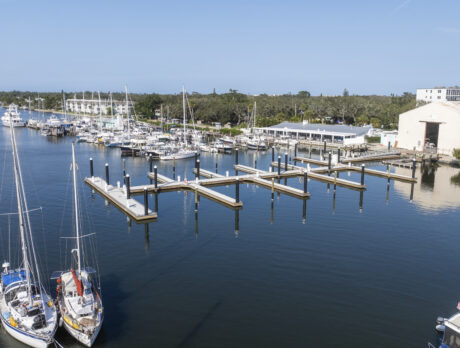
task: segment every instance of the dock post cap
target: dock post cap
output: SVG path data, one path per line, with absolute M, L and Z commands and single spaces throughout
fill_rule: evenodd
M 89 160 L 93 160 L 92 156 L 91 158 L 90 156 Z
M 361 167 L 365 167 L 365 166 L 364 162 L 361 166 Z
M 157 166 L 155 164 L 154 169 L 157 169 Z
M 126 174 L 126 177 L 130 177 L 130 175 L 128 174 Z
M 105 166 L 109 166 L 109 164 L 107 163 L 105 163 Z
M 144 185 L 144 191 L 148 190 L 147 189 L 146 185 L 145 187 Z
M 279 154 L 278 158 L 280 159 L 281 157 Z

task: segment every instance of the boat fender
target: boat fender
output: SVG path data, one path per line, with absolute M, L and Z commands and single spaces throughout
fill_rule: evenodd
M 16 320 L 11 316 L 9 319 L 9 322 L 11 326 L 16 327 L 18 326 L 18 324 Z
M 436 330 L 439 332 L 444 332 L 445 330 L 445 325 L 439 324 L 440 325 L 436 325 Z

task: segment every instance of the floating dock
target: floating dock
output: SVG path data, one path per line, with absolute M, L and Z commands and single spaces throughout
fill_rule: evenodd
M 107 185 L 103 179 L 98 177 L 94 177 L 90 178 L 86 178 L 84 182 L 100 194 L 119 209 L 137 222 L 148 221 L 157 219 L 157 213 L 149 209 L 145 215 L 145 206 L 132 198 L 128 198 L 125 189 L 112 186 L 113 185 Z

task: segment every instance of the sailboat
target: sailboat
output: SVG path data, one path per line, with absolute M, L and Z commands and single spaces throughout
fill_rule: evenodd
M 13 159 L 13 165 L 18 209 L 19 227 L 22 256 L 21 268 L 10 269 L 10 262 L 3 262 L 0 286 L 0 316 L 3 327 L 14 338 L 32 347 L 43 348 L 54 342 L 54 335 L 57 328 L 57 310 L 51 297 L 46 292 L 41 282 L 37 259 L 33 241 L 33 236 L 23 181 L 22 174 L 13 127 L 10 127 Z
M 185 90 L 184 86 L 182 87 L 183 101 L 183 144 L 181 144 L 179 148 L 173 149 L 172 151 L 168 152 L 163 155 L 160 155 L 160 160 L 174 160 L 185 159 L 195 157 L 195 155 L 199 154 L 199 150 L 195 150 L 190 148 L 187 143 L 186 120 L 186 115 L 187 115 L 186 111 Z
M 80 239 L 91 235 L 80 235 L 80 219 L 78 203 L 75 154 L 75 146 L 72 142 L 72 158 L 73 186 L 75 222 L 75 234 L 76 247 L 72 251 L 72 258 L 75 268 L 62 272 L 54 272 L 52 278 L 57 279 L 57 300 L 62 324 L 69 333 L 82 344 L 91 347 L 96 339 L 103 323 L 103 309 L 100 291 L 94 278 L 95 270 L 91 267 L 83 267 L 82 262 L 85 258 L 82 254 L 83 249 L 81 244 Z

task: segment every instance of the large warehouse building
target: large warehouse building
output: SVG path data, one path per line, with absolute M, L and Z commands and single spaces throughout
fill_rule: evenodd
M 397 147 L 420 151 L 427 149 L 431 149 L 436 150 L 438 154 L 452 155 L 453 149 L 460 148 L 460 103 L 454 102 L 433 102 L 404 113 L 399 116 L 399 130 Z

